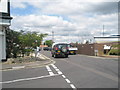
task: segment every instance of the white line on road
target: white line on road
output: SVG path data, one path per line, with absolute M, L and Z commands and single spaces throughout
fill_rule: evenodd
M 57 71 L 61 71 L 59 69 L 55 69 Z
M 0 84 L 3 83 L 1 84 L 13 83 L 23 81 L 34 80 L 39 79 L 46 78 L 54 76 L 57 76 L 61 74 L 55 74 L 53 75 L 49 75 L 37 77 L 30 78 L 20 79 L 8 81 L 0 82 Z
M 74 89 L 76 89 L 76 87 L 72 84 L 69 85 Z
M 50 65 L 57 71 L 58 75 L 62 75 L 62 76 L 69 85 L 70 83 L 70 85 L 72 89 L 76 89 L 76 87 L 71 83 L 69 79 L 68 80 L 64 74 L 63 76 L 63 73 L 53 64 Z M 52 71 L 49 66 L 46 66 L 47 69 L 50 73 Z M 46 57 L 45 54 L 44 57 Z M 50 70 L 51 70 L 51 71 L 50 72 Z
M 15 66 L 17 67 L 12 67 L 12 69 L 18 69 L 25 68 L 25 66 Z
M 41 54 L 45 59 L 51 59 L 45 56 L 46 55 Z
M 47 72 L 51 72 L 52 71 L 49 66 L 46 66 L 46 69 L 49 71 Z
M 65 79 L 67 83 L 71 83 L 70 80 L 66 79 Z
M 46 68 L 49 73 L 49 75 L 54 75 L 54 74 L 48 65 L 47 64 Z
M 57 67 L 53 64 L 50 65 L 55 69 L 57 69 Z
M 56 70 L 58 74 L 62 74 L 62 76 L 69 85 L 70 83 L 70 85 L 72 89 L 76 89 L 76 87 L 72 84 L 70 80 L 65 77 L 67 76 L 63 75 L 63 73 L 53 64 L 50 65 Z
M 66 78 L 65 75 L 62 75 L 63 78 Z
M 64 74 L 60 71 L 58 71 L 58 74 Z
M 53 72 L 49 72 L 49 73 L 51 76 L 55 74 Z

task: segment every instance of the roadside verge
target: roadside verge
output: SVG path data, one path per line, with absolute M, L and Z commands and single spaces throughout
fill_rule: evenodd
M 0 71 L 12 70 L 25 69 L 30 68 L 43 67 L 50 64 L 54 64 L 56 62 L 47 57 L 42 54 L 38 55 L 40 56 L 36 56 L 41 60 L 32 62 L 23 63 L 9 64 L 1 64 Z

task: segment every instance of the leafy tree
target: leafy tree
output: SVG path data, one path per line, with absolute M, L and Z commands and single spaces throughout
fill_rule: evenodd
M 12 57 L 16 58 L 18 54 L 22 54 L 23 57 L 25 53 L 26 54 L 28 54 L 33 50 L 31 49 L 35 48 L 40 45 L 44 37 L 45 37 L 49 34 L 39 34 L 36 32 L 25 32 L 21 30 L 20 32 L 15 31 L 10 29 L 9 28 L 6 32 L 6 36 L 7 48 L 7 56 L 8 58 Z
M 6 53 L 7 51 L 6 55 L 7 53 L 7 58 L 12 57 L 17 57 L 17 54 L 19 50 L 19 46 L 18 48 L 20 42 L 19 41 L 18 36 L 19 38 L 20 33 L 10 29 L 9 29 L 7 30 L 6 31 Z
M 52 40 L 46 40 L 44 43 L 44 45 L 48 45 L 48 47 L 51 47 L 53 42 Z

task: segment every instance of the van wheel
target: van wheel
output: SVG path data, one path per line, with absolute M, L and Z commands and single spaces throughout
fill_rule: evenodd
M 76 55 L 76 53 L 73 54 Z
M 68 55 L 65 55 L 65 58 L 68 58 Z
M 52 54 L 52 57 L 54 57 L 54 54 Z
M 54 58 L 57 58 L 57 55 L 55 53 Z

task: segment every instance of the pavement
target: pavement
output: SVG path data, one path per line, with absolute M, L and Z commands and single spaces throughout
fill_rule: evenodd
M 99 57 L 101 57 L 112 58 L 120 58 L 120 56 L 110 55 L 103 55 Z
M 0 69 L 0 70 L 4 71 L 2 70 L 9 70 L 18 69 L 29 68 L 42 67 L 46 65 L 48 65 L 56 62 L 54 61 L 49 58 L 48 58 L 42 54 L 38 55 L 40 56 L 36 56 L 42 60 L 40 61 L 31 62 L 25 63 L 18 63 L 14 64 L 2 63 Z

